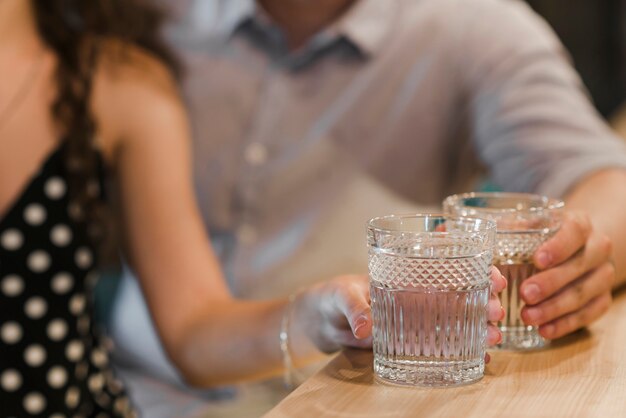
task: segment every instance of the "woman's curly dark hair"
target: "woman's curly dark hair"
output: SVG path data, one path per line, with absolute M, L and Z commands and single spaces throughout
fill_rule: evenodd
M 98 182 L 99 159 L 94 142 L 97 129 L 90 107 L 94 72 L 101 54 L 103 40 L 111 40 L 138 47 L 150 53 L 169 66 L 175 76 L 179 74 L 175 58 L 160 36 L 160 29 L 164 16 L 163 12 L 145 0 L 31 0 L 39 33 L 44 42 L 55 54 L 58 62 L 55 75 L 57 95 L 52 105 L 51 111 L 54 119 L 61 129 L 66 146 L 65 160 L 73 207 L 78 209 L 89 223 L 92 238 L 98 242 L 103 238 L 103 205 L 94 185 Z

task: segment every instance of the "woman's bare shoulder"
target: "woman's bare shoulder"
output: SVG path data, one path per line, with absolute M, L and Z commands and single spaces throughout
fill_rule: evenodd
M 114 39 L 108 39 L 99 41 L 98 54 L 97 77 L 110 85 L 130 83 L 137 84 L 155 89 L 161 89 L 167 93 L 171 93 L 176 84 L 173 72 L 163 61 L 149 51 L 138 46 Z
M 137 134 L 146 123 L 154 122 L 167 123 L 172 117 L 179 118 L 182 108 L 177 81 L 172 70 L 154 55 L 139 47 L 116 40 L 101 41 L 94 80 L 93 109 L 101 135 L 100 139 L 104 148 L 118 148 L 119 141 L 131 139 L 131 133 Z

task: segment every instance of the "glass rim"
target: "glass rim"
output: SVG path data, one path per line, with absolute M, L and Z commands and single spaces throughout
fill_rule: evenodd
M 375 217 L 370 219 L 367 223 L 368 230 L 380 233 L 397 233 L 417 235 L 431 234 L 439 234 L 443 235 L 451 233 L 449 231 L 409 231 L 397 229 L 387 228 L 375 225 L 376 222 L 393 220 L 412 219 L 416 219 L 439 218 L 465 222 L 469 223 L 473 222 L 478 225 L 480 225 L 478 230 L 472 231 L 463 232 L 469 235 L 476 234 L 488 233 L 492 231 L 496 233 L 497 221 L 488 218 L 459 216 L 442 213 L 407 213 L 405 214 L 394 214 Z M 460 231 L 453 231 L 458 234 Z
M 504 192 L 470 192 L 468 193 L 455 194 L 445 198 L 444 205 L 473 209 L 487 213 L 537 213 L 547 211 L 556 211 L 564 208 L 565 204 L 563 200 L 556 198 L 552 198 L 545 195 L 532 193 Z M 506 198 L 515 199 L 522 199 L 531 200 L 528 198 L 534 198 L 546 203 L 541 206 L 535 205 L 524 209 L 512 208 L 495 208 L 465 205 L 459 203 L 466 199 L 471 199 L 473 198 L 489 198 L 502 199 Z

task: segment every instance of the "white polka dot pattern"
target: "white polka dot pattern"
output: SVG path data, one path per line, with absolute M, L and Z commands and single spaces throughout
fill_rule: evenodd
M 15 251 L 21 248 L 24 241 L 23 235 L 19 230 L 15 229 L 10 229 L 3 232 L 0 236 L 0 244 L 5 250 L 10 251 Z
M 53 200 L 57 200 L 61 198 L 65 195 L 66 189 L 66 183 L 62 178 L 58 177 L 51 178 L 45 183 L 44 190 L 47 197 Z
M 37 296 L 31 298 L 26 301 L 24 309 L 27 316 L 34 320 L 42 318 L 45 314 L 47 310 L 47 302 L 41 297 Z
M 91 252 L 88 248 L 82 247 L 76 251 L 75 258 L 75 262 L 78 267 L 83 269 L 87 269 L 91 267 L 93 260 L 93 256 Z
M 26 364 L 34 368 L 41 366 L 45 362 L 46 358 L 46 352 L 42 345 L 32 345 L 27 347 L 24 353 L 24 359 Z
M 0 337 L 4 343 L 11 345 L 16 343 L 20 341 L 22 337 L 22 328 L 17 322 L 11 321 L 5 323 L 0 329 Z
M 17 370 L 13 369 L 8 369 L 3 372 L 0 376 L 0 386 L 4 391 L 8 392 L 12 392 L 17 391 L 21 387 L 22 383 L 22 378 L 20 374 Z
M 1 417 L 39 416 L 50 418 L 85 418 L 89 417 L 126 418 L 134 416 L 122 384 L 115 377 L 109 364 L 107 351 L 102 338 L 91 325 L 92 309 L 90 295 L 98 279 L 96 254 L 88 237 L 90 226 L 80 205 L 72 201 L 64 174 L 63 146 L 59 148 L 47 161 L 0 223 L 0 401 Z M 100 195 L 99 179 L 89 179 L 87 194 Z
M 0 288 L 3 294 L 8 297 L 15 297 L 19 296 L 22 292 L 24 288 L 24 283 L 21 277 L 14 275 L 9 275 L 4 277 L 0 283 Z
M 121 381 L 118 379 L 112 379 L 106 383 L 110 391 L 114 394 L 118 394 L 122 393 L 123 389 L 123 385 Z
M 28 268 L 32 271 L 36 273 L 41 273 L 45 271 L 49 268 L 51 260 L 49 254 L 42 250 L 39 250 L 32 253 L 28 256 L 27 262 Z
M 74 283 L 73 277 L 68 273 L 59 273 L 53 277 L 51 284 L 52 289 L 55 293 L 60 294 L 64 294 L 71 290 Z
M 51 230 L 50 235 L 50 239 L 52 243 L 58 247 L 64 247 L 70 244 L 72 237 L 72 233 L 67 225 L 57 225 Z
M 53 341 L 59 341 L 63 339 L 67 335 L 68 329 L 67 323 L 62 319 L 58 318 L 51 321 L 48 325 L 47 330 L 47 334 L 49 338 Z
M 85 309 L 86 301 L 84 295 L 80 294 L 73 295 L 69 302 L 69 310 L 72 314 L 76 315 L 80 315 L 84 310 Z
M 79 361 L 82 357 L 84 352 L 84 345 L 80 341 L 74 340 L 67 344 L 66 351 L 66 356 L 70 361 L 75 362 Z
M 33 392 L 25 396 L 24 401 L 24 408 L 28 413 L 33 414 L 37 414 L 41 413 L 44 409 L 46 405 L 46 401 L 42 394 Z
M 98 392 L 103 389 L 104 383 L 104 376 L 101 374 L 96 374 L 91 376 L 88 380 L 88 386 L 90 391 L 94 392 Z
M 39 226 L 43 224 L 47 218 L 47 214 L 45 208 L 41 204 L 33 203 L 27 206 L 24 211 L 23 216 L 26 223 L 32 226 Z
M 114 404 L 114 408 L 119 412 L 122 413 L 126 411 L 126 410 L 129 406 L 129 402 L 127 398 L 123 397 L 121 397 L 116 400 Z
M 99 349 L 101 348 L 97 348 L 92 351 L 91 358 L 92 363 L 96 366 L 100 368 L 101 368 L 105 367 L 108 361 L 108 358 L 104 351 L 105 350 Z
M 55 366 L 50 369 L 47 375 L 47 381 L 50 386 L 55 389 L 58 389 L 62 387 L 66 384 L 68 375 L 66 370 L 60 366 Z
M 72 387 L 67 390 L 65 399 L 66 405 L 70 408 L 75 408 L 78 404 L 80 400 L 80 392 L 78 388 L 76 387 Z

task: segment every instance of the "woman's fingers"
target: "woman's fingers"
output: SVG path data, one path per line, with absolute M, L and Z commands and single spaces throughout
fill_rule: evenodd
M 371 310 L 369 300 L 369 288 L 367 282 L 367 277 L 354 275 L 355 276 L 342 276 L 333 281 L 335 288 L 333 300 L 341 313 L 346 318 L 354 336 L 359 339 L 363 339 L 371 336 L 372 329 Z
M 334 329 L 329 336 L 331 340 L 340 345 L 365 348 L 371 347 L 372 323 L 368 280 L 366 276 L 352 275 L 354 276 L 341 276 L 326 284 L 331 287 L 333 305 L 329 319 Z M 492 292 L 487 309 L 488 322 L 496 322 L 502 319 L 504 312 L 497 296 L 506 286 L 506 280 L 495 267 L 491 269 Z M 501 341 L 502 335 L 496 326 L 490 323 L 488 327 L 487 340 L 488 345 L 494 345 Z

